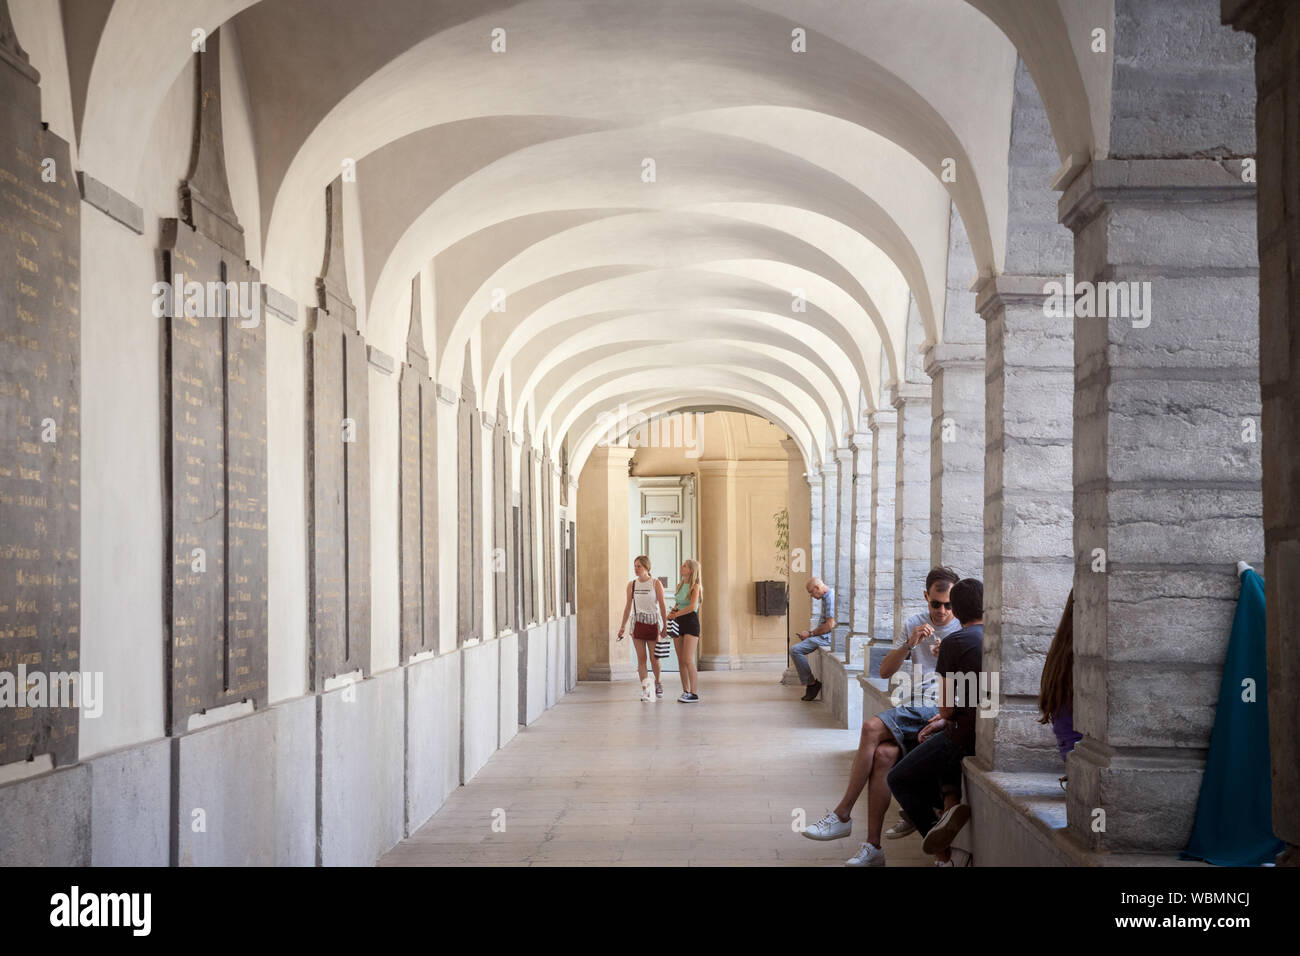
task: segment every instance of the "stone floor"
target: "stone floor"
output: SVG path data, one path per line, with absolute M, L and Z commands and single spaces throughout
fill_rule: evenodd
M 859 733 L 833 728 L 824 703 L 801 703 L 798 688 L 779 685 L 780 672 L 708 672 L 701 676 L 701 703 L 677 704 L 677 674 L 666 674 L 664 700 L 641 704 L 637 683 L 583 683 L 493 756 L 469 784 L 458 789 L 423 828 L 387 853 L 379 865 L 839 865 L 854 853 L 865 836 L 865 794 L 855 813 L 855 834 L 830 843 L 810 841 L 792 830 L 793 810 L 801 808 L 811 824 L 840 798 Z M 916 834 L 902 840 L 884 841 L 890 865 L 929 865 Z M 897 818 L 897 807 L 891 803 L 886 828 Z M 504 822 L 504 832 L 493 832 L 494 819 Z

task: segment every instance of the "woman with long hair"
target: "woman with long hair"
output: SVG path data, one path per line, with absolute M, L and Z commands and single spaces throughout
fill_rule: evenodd
M 627 599 L 617 639 L 622 641 L 630 611 L 634 616 L 633 637 L 642 689 L 642 702 L 653 702 L 663 696 L 659 658 L 653 656 L 651 646 L 665 632 L 667 615 L 662 582 L 650 576 L 650 559 L 643 554 L 634 559 L 634 579 L 627 585 Z M 653 688 L 648 680 L 647 669 L 648 657 L 654 672 Z
M 1039 708 L 1041 713 L 1040 723 L 1050 723 L 1057 739 L 1058 749 L 1064 761 L 1082 735 L 1073 729 L 1072 716 L 1073 692 L 1072 672 L 1073 662 L 1073 621 L 1074 599 L 1072 589 L 1046 657 L 1040 684 Z M 1063 787 L 1067 778 L 1062 776 L 1061 780 Z
M 667 615 L 677 631 L 675 642 L 683 693 L 678 699 L 679 702 L 698 702 L 696 652 L 700 635 L 699 610 L 702 604 L 703 587 L 700 563 L 694 559 L 686 559 L 679 570 L 680 584 L 675 595 L 675 608 Z

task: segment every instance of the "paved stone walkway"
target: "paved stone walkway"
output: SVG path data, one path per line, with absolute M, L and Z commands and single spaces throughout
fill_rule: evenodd
M 680 687 L 675 674 L 666 675 L 664 701 L 641 704 L 637 683 L 583 683 L 493 756 L 476 777 L 453 793 L 427 825 L 381 858 L 382 865 L 838 865 L 855 853 L 865 834 L 866 794 L 855 811 L 855 834 L 826 844 L 809 840 L 792 830 L 792 810 L 802 808 L 811 824 L 840 798 L 859 732 L 833 729 L 824 704 L 799 701 L 800 688 L 780 686 L 778 672 L 709 672 L 701 675 L 701 703 L 677 704 Z M 929 865 L 916 834 L 902 840 L 884 841 L 890 865 Z M 494 811 L 498 820 L 504 811 L 505 832 L 493 832 Z M 891 803 L 885 827 L 897 820 L 897 807 Z

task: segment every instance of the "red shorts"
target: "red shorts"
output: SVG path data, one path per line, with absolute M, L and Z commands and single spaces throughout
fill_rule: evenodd
M 658 626 L 654 624 L 641 622 L 634 622 L 633 638 L 643 640 L 657 640 L 660 632 Z

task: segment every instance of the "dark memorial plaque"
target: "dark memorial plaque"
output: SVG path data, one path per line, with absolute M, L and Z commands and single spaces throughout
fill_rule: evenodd
M 494 549 L 492 567 L 494 580 L 495 610 L 495 625 L 498 632 L 514 628 L 514 549 L 512 539 L 512 445 L 505 402 L 504 381 L 500 387 L 493 436 L 493 535 Z
M 329 678 L 358 671 L 368 673 L 370 665 L 370 512 L 368 368 L 364 339 L 357 328 L 355 308 L 347 290 L 344 260 L 341 197 L 341 176 L 327 186 L 325 256 L 317 287 L 318 306 L 309 310 L 307 345 L 308 486 L 310 685 L 314 692 L 321 692 Z
M 244 258 L 243 233 L 231 205 L 224 163 L 221 120 L 219 35 L 214 33 L 198 58 L 195 130 L 190 172 L 181 189 L 182 218 L 162 221 L 159 277 L 165 288 L 164 426 L 168 534 L 167 643 L 169 683 L 167 728 L 170 736 L 185 733 L 190 715 L 248 699 L 259 709 L 267 704 L 267 510 L 266 343 L 257 273 Z
M 436 388 L 428 373 L 428 359 L 423 343 L 418 274 L 412 282 L 412 300 L 406 360 L 399 385 L 400 463 L 399 479 L 400 499 L 400 655 L 403 663 L 413 655 L 438 649 L 438 611 L 435 588 L 437 583 L 436 446 Z
M 481 454 L 481 419 L 473 381 L 470 345 L 466 346 L 458 415 L 458 467 L 457 500 L 458 504 L 457 625 L 458 644 L 482 637 L 483 614 L 482 610 L 483 590 L 481 476 L 479 461 Z
M 554 490 L 553 486 L 554 468 L 550 455 L 549 442 L 544 440 L 542 467 L 542 529 L 544 602 L 544 611 L 548 619 L 555 616 L 555 549 Z
M 65 683 L 64 675 L 79 671 L 80 428 L 80 203 L 66 142 L 41 127 L 38 71 L 31 67 L 13 32 L 6 3 L 0 0 L 0 285 L 0 436 L 5 451 L 0 458 L 0 682 L 0 766 L 49 753 L 57 767 L 77 761 L 78 707 L 53 705 L 80 701 L 80 678 Z
M 523 590 L 523 614 L 522 627 L 538 623 L 536 594 L 535 487 L 536 458 L 529 430 L 525 427 L 521 464 L 520 488 L 521 496 L 521 559 L 519 571 Z

